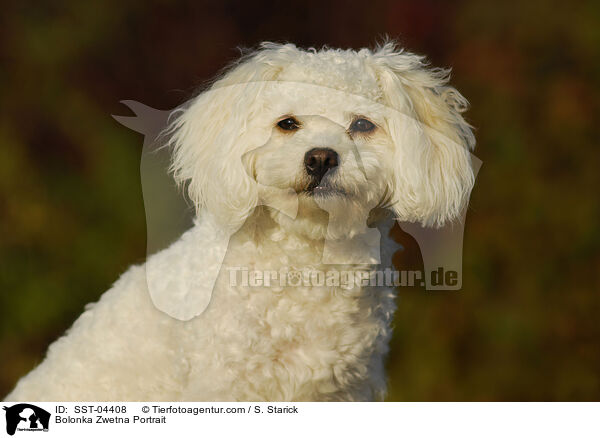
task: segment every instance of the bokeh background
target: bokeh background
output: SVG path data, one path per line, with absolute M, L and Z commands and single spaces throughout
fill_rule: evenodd
M 463 290 L 459 292 L 428 292 L 422 289 L 402 289 L 389 362 L 390 385 L 389 400 L 600 400 L 600 268 L 598 119 L 600 96 L 600 2 L 590 1 L 420 1 L 240 2 L 186 2 L 109 0 L 101 2 L 57 1 L 3 2 L 0 28 L 0 398 L 8 393 L 18 378 L 40 361 L 48 344 L 68 328 L 87 302 L 95 301 L 130 264 L 144 261 L 146 249 L 145 219 L 139 172 L 142 137 L 115 122 L 110 115 L 129 113 L 118 101 L 130 98 L 160 109 L 174 108 L 239 54 L 235 47 L 252 47 L 263 40 L 290 41 L 302 46 L 370 47 L 386 33 L 410 50 L 427 55 L 434 66 L 453 67 L 453 83 L 473 105 L 466 118 L 476 127 L 477 155 L 484 163 L 472 196 L 465 233 Z M 406 264 L 420 263 L 407 242 Z

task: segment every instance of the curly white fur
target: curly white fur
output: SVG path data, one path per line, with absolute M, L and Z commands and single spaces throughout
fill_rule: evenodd
M 234 65 L 222 78 L 175 113 L 169 131 L 175 178 L 185 186 L 198 211 L 195 226 L 167 249 L 150 257 L 145 265 L 131 267 L 98 302 L 87 306 L 68 333 L 50 346 L 45 361 L 21 380 L 6 400 L 213 400 L 336 400 L 361 401 L 381 399 L 385 393 L 384 360 L 388 347 L 395 304 L 395 290 L 369 286 L 346 288 L 327 286 L 244 286 L 232 283 L 228 269 L 242 267 L 262 271 L 277 271 L 282 268 L 371 272 L 390 266 L 394 246 L 388 235 L 393 221 L 387 211 L 400 220 L 438 226 L 460 215 L 474 182 L 469 155 L 475 140 L 461 113 L 467 107 L 464 97 L 447 85 L 448 71 L 427 68 L 422 58 L 387 43 L 375 50 L 302 50 L 292 45 L 266 44 Z M 339 167 L 327 176 L 327 183 L 337 191 L 332 195 L 318 196 L 304 190 L 309 180 L 302 163 L 305 152 L 316 147 L 333 148 L 339 155 Z M 290 190 L 298 200 L 295 218 L 261 202 L 261 187 Z M 375 226 L 381 234 L 381 267 L 370 254 L 366 264 L 352 264 L 355 252 L 367 251 L 362 239 Z M 184 301 L 186 308 L 207 308 L 200 316 L 176 319 L 157 309 L 176 308 Z M 367 135 L 351 134 L 347 128 L 357 116 L 374 122 L 376 129 Z M 275 124 L 285 116 L 294 116 L 303 127 L 292 133 L 279 130 Z M 329 241 L 333 257 L 337 264 L 323 264 L 322 253 Z M 205 274 L 217 278 L 213 292 L 198 294 L 209 282 Z

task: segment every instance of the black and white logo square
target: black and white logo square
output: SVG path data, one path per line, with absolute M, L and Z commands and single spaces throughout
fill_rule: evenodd
M 32 404 L 20 403 L 9 407 L 2 407 L 5 411 L 6 427 L 6 431 L 8 435 L 14 435 L 16 431 L 48 431 L 50 418 L 51 414 L 45 410 Z

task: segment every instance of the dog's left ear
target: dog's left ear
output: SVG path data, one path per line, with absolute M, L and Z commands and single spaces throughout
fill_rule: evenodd
M 389 42 L 374 54 L 377 73 L 385 103 L 388 107 L 387 127 L 395 145 L 392 163 L 391 202 L 398 219 L 411 222 L 419 222 L 425 225 L 441 226 L 446 222 L 460 217 L 467 202 L 474 183 L 474 175 L 471 162 L 470 153 L 476 143 L 470 126 L 461 115 L 467 108 L 468 102 L 457 90 L 448 85 L 449 71 L 440 69 L 428 68 L 420 56 L 398 50 Z

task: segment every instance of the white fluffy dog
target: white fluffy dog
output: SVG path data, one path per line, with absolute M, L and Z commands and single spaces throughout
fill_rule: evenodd
M 461 115 L 468 102 L 448 84 L 448 71 L 428 68 L 422 58 L 387 43 L 374 50 L 302 50 L 292 45 L 266 44 L 237 63 L 207 90 L 174 113 L 168 131 L 173 155 L 172 170 L 177 181 L 185 185 L 197 211 L 195 226 L 168 248 L 150 257 L 145 265 L 131 267 L 97 303 L 90 304 L 66 334 L 50 346 L 45 361 L 20 381 L 7 400 L 60 401 L 156 400 L 213 401 L 365 401 L 384 398 L 386 384 L 384 365 L 395 307 L 395 289 L 358 281 L 348 287 L 332 282 L 285 284 L 259 277 L 244 282 L 241 273 L 307 271 L 326 273 L 348 271 L 368 277 L 390 265 L 394 246 L 388 234 L 395 218 L 437 227 L 460 216 L 474 182 L 470 154 L 475 138 Z

